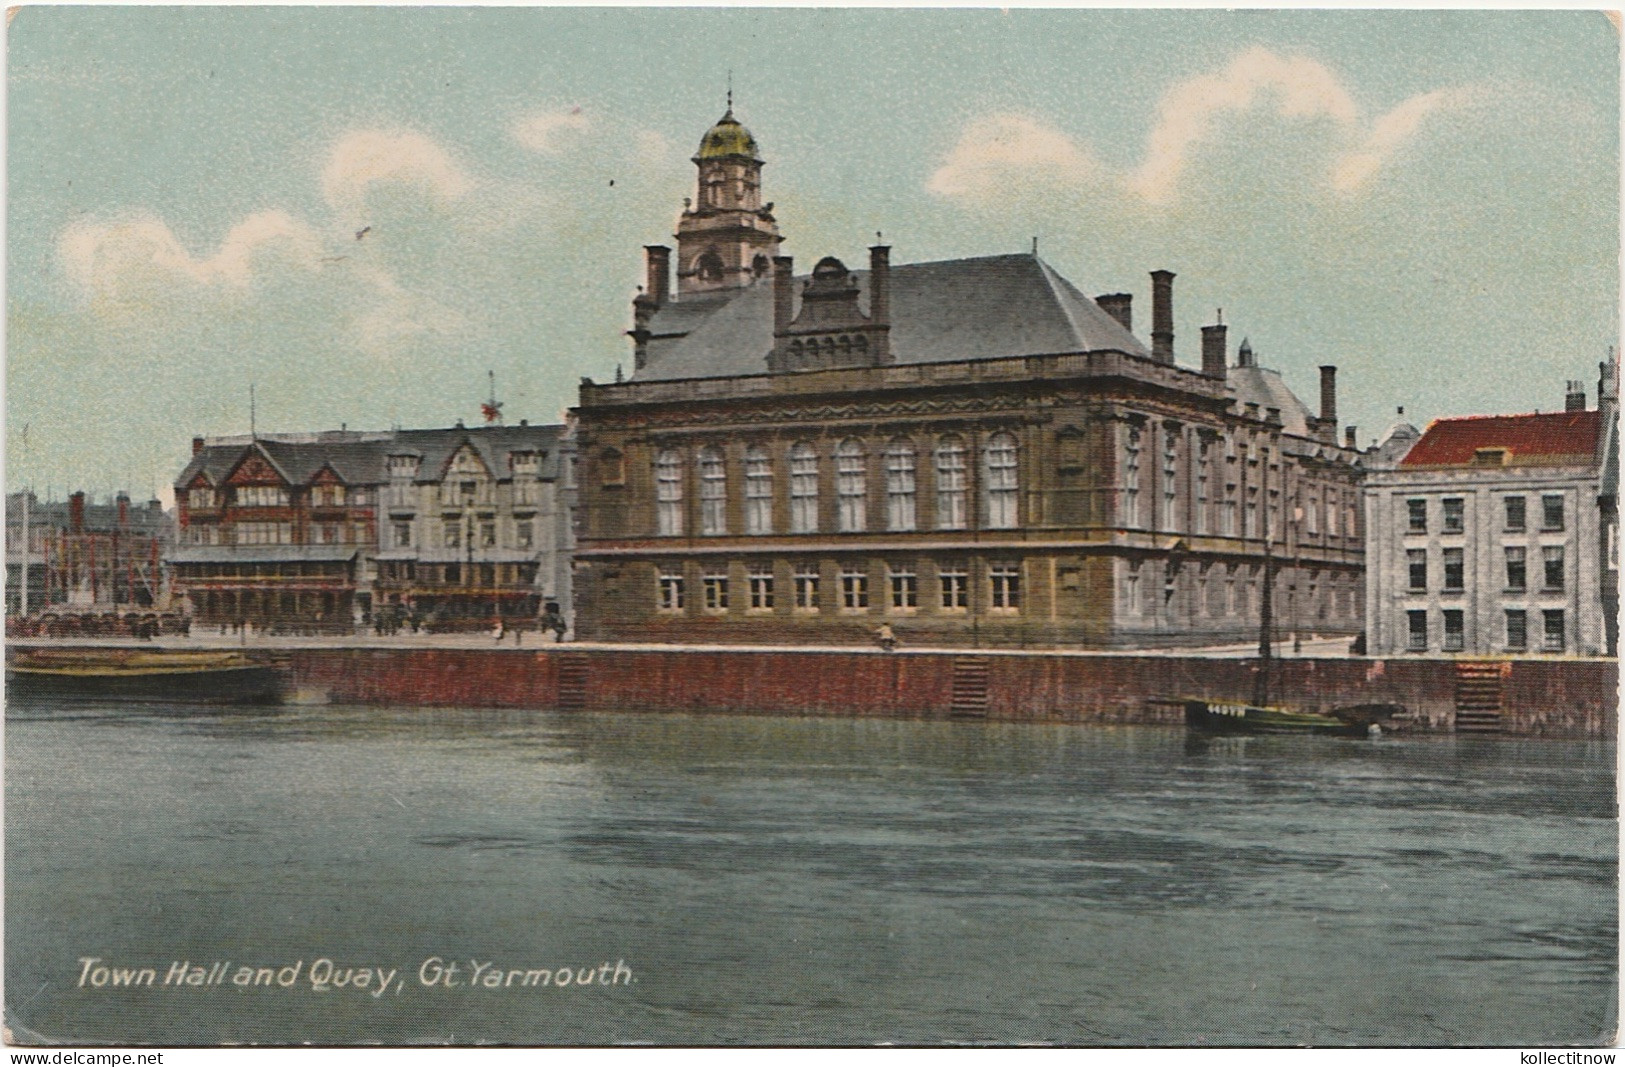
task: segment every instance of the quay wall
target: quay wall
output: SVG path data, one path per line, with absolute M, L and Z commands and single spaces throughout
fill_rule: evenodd
M 1106 655 L 908 651 L 593 647 L 568 645 L 538 649 L 311 647 L 280 650 L 273 655 L 288 671 L 297 696 L 340 703 L 587 710 L 891 717 L 941 719 L 952 717 L 957 663 L 962 688 L 967 671 L 985 677 L 985 719 L 1004 722 L 1149 723 L 1182 721 L 1179 708 L 1154 699 L 1191 696 L 1230 701 L 1251 699 L 1255 664 L 1247 659 L 1170 654 Z M 1276 699 L 1313 710 L 1349 703 L 1394 701 L 1412 710 L 1416 729 L 1445 733 L 1454 729 L 1457 660 L 1425 658 L 1305 658 L 1277 661 L 1272 686 Z M 1610 738 L 1617 734 L 1618 664 L 1612 660 L 1532 659 L 1501 661 L 1503 732 L 1521 735 Z

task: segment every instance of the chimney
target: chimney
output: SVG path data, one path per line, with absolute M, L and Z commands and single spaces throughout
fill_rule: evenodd
M 197 455 L 203 450 L 205 443 L 205 438 L 198 436 L 194 436 L 192 440 L 192 455 Z
M 1577 380 L 1570 380 L 1566 383 L 1565 412 L 1585 411 L 1586 407 L 1586 398 L 1583 383 Z
M 116 495 L 117 515 L 117 525 L 121 528 L 128 525 L 128 520 L 130 499 L 127 493 L 121 492 Z
M 1281 425 L 1282 421 L 1281 408 L 1273 406 L 1265 407 L 1266 417 L 1265 421 L 1270 424 Z
M 1357 449 L 1357 426 L 1351 425 L 1345 428 L 1345 448 L 1352 450 Z
M 69 506 L 70 531 L 76 534 L 84 532 L 85 504 L 86 495 L 82 490 L 69 495 Z
M 774 336 L 781 336 L 786 333 L 791 325 L 794 307 L 793 298 L 793 257 L 777 256 L 774 260 Z
M 1336 370 L 1335 365 L 1321 365 L 1320 370 L 1320 420 L 1323 425 L 1331 427 L 1334 440 L 1337 417 L 1336 388 L 1335 382 Z
M 1164 270 L 1152 271 L 1153 297 L 1152 349 L 1154 359 L 1169 364 L 1174 363 L 1174 335 L 1172 305 L 1172 282 L 1176 275 L 1172 272 Z
M 1202 373 L 1206 376 L 1223 380 L 1227 375 L 1227 327 L 1222 323 L 1202 327 Z
M 646 291 L 657 309 L 662 306 L 669 300 L 670 288 L 670 262 L 671 248 L 659 245 L 645 246 L 646 258 Z
M 1120 324 L 1127 331 L 1132 333 L 1132 312 L 1131 308 L 1132 294 L 1126 293 L 1117 293 L 1098 296 L 1095 301 L 1100 308 Z
M 878 245 L 870 247 L 870 320 L 876 327 L 880 327 L 884 332 L 877 331 L 873 356 L 878 363 L 890 363 L 889 337 L 890 311 L 889 246 Z

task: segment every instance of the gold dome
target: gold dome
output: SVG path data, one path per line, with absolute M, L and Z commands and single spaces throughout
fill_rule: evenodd
M 720 120 L 708 130 L 702 139 L 696 160 L 718 159 L 731 156 L 741 156 L 755 160 L 758 152 L 757 144 L 749 131 L 734 118 L 730 108 Z

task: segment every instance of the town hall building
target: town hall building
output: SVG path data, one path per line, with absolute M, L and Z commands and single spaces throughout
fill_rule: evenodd
M 583 381 L 577 410 L 581 517 L 576 553 L 577 634 L 584 639 L 754 643 L 862 643 L 885 624 L 907 645 L 1133 648 L 1258 642 L 1264 590 L 1273 583 L 1275 637 L 1358 634 L 1363 600 L 1358 451 L 1338 431 L 1334 367 L 1321 367 L 1319 412 L 1310 411 L 1244 341 L 1232 363 L 1225 324 L 1204 326 L 1198 367 L 1176 361 L 1171 272 L 1153 271 L 1149 345 L 1134 334 L 1130 294 L 1087 296 L 1033 252 L 895 265 L 884 243 L 870 248 L 862 270 L 826 254 L 799 275 L 762 190 L 759 146 L 729 110 L 701 139 L 697 191 L 679 219 L 675 247 L 646 247 L 647 284 L 633 303 L 634 373 L 613 385 Z

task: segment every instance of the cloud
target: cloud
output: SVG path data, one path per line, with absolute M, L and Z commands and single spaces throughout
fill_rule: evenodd
M 1438 112 L 1462 108 L 1480 101 L 1487 93 L 1481 88 L 1469 86 L 1431 91 L 1408 99 L 1373 122 L 1363 143 L 1342 155 L 1332 166 L 1332 183 L 1335 190 L 1345 193 L 1354 192 L 1364 187 L 1395 153 L 1412 139 L 1428 116 Z
M 64 272 L 72 283 L 89 295 L 116 300 L 131 295 L 141 287 L 187 285 L 245 290 L 253 283 L 257 261 L 270 254 L 281 254 L 287 261 L 310 271 L 318 268 L 322 244 L 312 228 L 283 211 L 271 210 L 249 215 L 229 230 L 215 255 L 196 259 L 182 244 L 167 224 L 155 218 L 139 218 L 115 223 L 79 222 L 70 225 L 59 238 L 58 254 Z
M 1163 94 L 1138 167 L 1121 174 L 1104 174 L 1088 147 L 1038 118 L 1008 112 L 973 119 L 927 183 L 927 191 L 950 199 L 985 200 L 1019 179 L 1037 179 L 1056 187 L 1088 179 L 1115 184 L 1140 203 L 1163 206 L 1177 199 L 1196 148 L 1216 137 L 1216 129 L 1225 118 L 1261 111 L 1287 120 L 1324 123 L 1334 134 L 1325 172 L 1330 188 L 1347 195 L 1363 191 L 1400 150 L 1414 141 L 1427 120 L 1481 101 L 1488 91 L 1478 86 L 1445 87 L 1414 96 L 1369 122 L 1337 74 L 1313 58 L 1280 55 L 1258 46 L 1242 52 L 1221 69 L 1178 81 Z
M 927 181 L 928 192 L 950 198 L 981 198 L 1000 191 L 1013 179 L 1027 178 L 1072 182 L 1094 173 L 1098 166 L 1086 150 L 1061 131 L 1038 120 L 1021 114 L 1001 113 L 974 119 L 965 129 L 944 163 Z
M 535 114 L 516 120 L 511 129 L 512 136 L 519 144 L 529 150 L 537 153 L 548 154 L 560 150 L 556 138 L 561 132 L 570 131 L 581 132 L 590 128 L 591 123 L 580 107 L 576 106 L 569 109 Z
M 1172 199 L 1192 148 L 1207 139 L 1220 116 L 1248 111 L 1263 104 L 1273 104 L 1279 116 L 1292 119 L 1328 119 L 1345 128 L 1358 123 L 1358 107 L 1334 74 L 1319 62 L 1303 57 L 1282 57 L 1257 46 L 1242 53 L 1219 73 L 1194 76 L 1172 86 L 1159 101 L 1156 123 L 1148 137 L 1142 166 L 1127 178 L 1129 186 L 1149 203 L 1164 203 Z
M 357 210 L 372 186 L 388 183 L 403 184 L 420 188 L 439 200 L 448 202 L 458 200 L 474 186 L 474 182 L 441 147 L 424 135 L 413 131 L 358 130 L 346 134 L 334 144 L 322 174 L 322 190 L 329 204 L 343 214 Z

